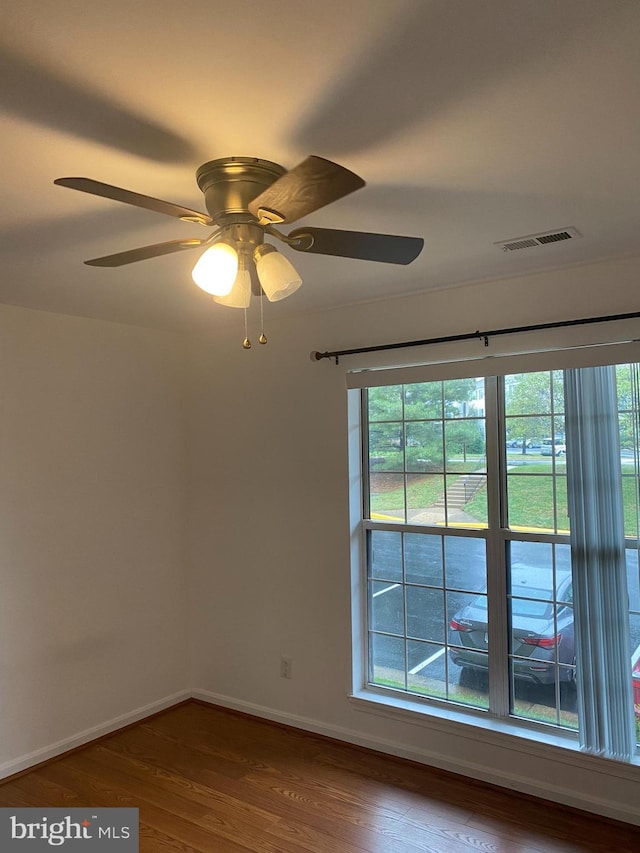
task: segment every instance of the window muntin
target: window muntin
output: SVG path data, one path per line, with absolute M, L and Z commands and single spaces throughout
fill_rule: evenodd
M 454 615 L 470 605 L 486 585 L 485 539 L 460 536 L 439 536 L 401 531 L 370 529 L 368 533 L 368 586 L 369 682 L 374 685 L 393 688 L 421 696 L 455 701 L 485 710 L 489 702 L 485 694 L 472 694 L 459 680 L 459 668 L 452 660 L 458 652 L 449 629 L 449 624 Z
M 371 518 L 420 524 L 460 524 L 470 515 L 477 525 L 486 526 L 486 433 L 483 396 L 478 397 L 478 389 L 484 387 L 481 378 L 370 388 L 367 393 L 367 422 L 368 510 Z
M 567 509 L 566 471 L 564 433 L 564 396 L 562 371 L 546 371 L 504 376 L 504 424 L 506 455 L 508 525 L 513 529 L 529 530 L 534 529 L 554 533 L 567 533 L 569 529 Z
M 369 683 L 437 700 L 449 701 L 488 711 L 488 631 L 481 630 L 490 607 L 486 590 L 486 538 L 496 537 L 504 560 L 488 572 L 505 571 L 507 591 L 503 605 L 507 661 L 503 684 L 508 693 L 508 713 L 525 724 L 544 723 L 574 732 L 578 726 L 574 691 L 575 659 L 565 653 L 572 626 L 569 532 L 566 477 L 563 372 L 551 371 L 503 377 L 503 411 L 485 413 L 484 380 L 476 379 L 401 385 L 365 391 L 369 446 L 367 494 L 370 509 L 364 523 L 369 535 L 393 532 L 402 542 L 394 547 L 395 569 L 380 579 L 370 577 L 369 607 L 378 614 L 383 601 L 394 613 L 392 621 L 369 621 Z M 619 415 L 630 606 L 629 615 L 640 712 L 640 592 L 638 588 L 638 535 L 640 527 L 638 414 L 640 389 L 637 365 L 618 365 Z M 448 540 L 476 541 L 482 547 L 485 580 L 479 589 L 470 570 L 455 578 L 455 559 L 445 554 Z M 486 429 L 501 430 L 501 462 L 487 470 Z M 533 551 L 536 571 L 545 580 L 523 591 L 516 581 L 520 567 L 530 564 Z M 501 517 L 489 519 L 487 483 L 500 475 Z M 454 484 L 471 475 L 481 483 L 473 495 L 463 495 L 457 504 L 451 500 Z M 545 623 L 536 642 L 522 642 L 525 619 Z M 470 427 L 479 445 L 464 447 L 456 426 Z M 462 633 L 451 628 L 456 619 L 470 623 Z M 427 624 L 423 611 L 438 614 L 438 622 Z M 395 530 L 369 529 L 388 525 Z
M 511 540 L 508 550 L 509 677 L 511 685 L 510 708 L 513 716 L 525 720 L 549 723 L 566 728 L 577 729 L 574 683 L 575 677 L 575 664 L 570 545 L 526 540 Z

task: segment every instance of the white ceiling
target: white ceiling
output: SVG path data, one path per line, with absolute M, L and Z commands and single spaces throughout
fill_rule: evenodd
M 289 252 L 305 283 L 295 295 L 269 310 L 290 314 L 622 255 L 639 254 L 640 214 L 640 2 L 633 0 L 310 0 L 189 0 L 5 0 L 0 38 L 0 161 L 3 203 L 0 207 L 0 302 L 172 329 L 204 328 L 239 322 L 238 311 L 216 305 L 190 281 L 195 254 L 186 252 L 114 269 L 87 268 L 82 260 L 152 243 L 207 233 L 170 218 L 52 185 L 55 177 L 82 175 L 198 209 L 205 209 L 194 176 L 200 163 L 228 155 L 261 157 L 290 168 L 311 153 L 333 159 L 363 176 L 368 186 L 305 219 L 317 226 L 424 236 L 426 249 L 407 267 Z M 570 226 L 577 228 L 583 238 L 504 254 L 493 242 Z

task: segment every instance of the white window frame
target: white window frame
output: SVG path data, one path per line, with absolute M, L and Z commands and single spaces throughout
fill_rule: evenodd
M 362 440 L 363 410 L 362 388 L 461 378 L 501 375 L 640 361 L 640 341 L 589 346 L 478 359 L 386 368 L 361 369 L 347 374 L 348 398 L 352 609 L 352 679 L 351 700 L 359 710 L 420 724 L 446 732 L 455 732 L 459 724 L 476 729 L 479 737 L 502 746 L 504 734 L 535 743 L 534 753 L 538 753 L 538 745 L 579 751 L 578 737 L 575 732 L 516 718 L 510 715 L 507 660 L 508 632 L 505 559 L 507 540 L 519 538 L 500 524 L 487 539 L 487 564 L 494 560 L 501 570 L 487 574 L 489 602 L 503 604 L 489 618 L 490 648 L 490 712 L 468 708 L 426 697 L 392 691 L 368 683 L 368 654 L 366 529 L 411 530 L 411 525 L 379 522 L 364 518 L 365 447 Z M 500 464 L 501 452 L 499 430 L 487 423 L 487 469 Z M 504 503 L 499 492 L 504 477 L 500 477 L 488 490 L 488 519 L 495 519 Z M 498 383 L 488 382 L 485 414 L 496 410 L 494 395 L 498 394 Z M 565 536 L 542 533 L 529 536 L 533 541 L 566 543 Z M 424 533 L 430 528 L 420 524 L 417 530 Z M 631 763 L 640 766 L 640 754 Z M 472 530 L 475 537 L 487 531 Z

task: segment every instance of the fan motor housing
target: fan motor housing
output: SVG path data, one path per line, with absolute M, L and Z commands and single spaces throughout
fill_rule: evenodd
M 287 169 L 276 163 L 258 158 L 242 157 L 225 157 L 208 162 L 199 167 L 196 174 L 197 183 L 204 195 L 207 210 L 212 219 L 220 224 L 230 221 L 237 221 L 240 216 L 246 221 L 257 221 L 248 210 L 248 204 L 285 173 Z

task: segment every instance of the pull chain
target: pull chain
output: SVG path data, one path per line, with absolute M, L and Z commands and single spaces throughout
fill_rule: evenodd
M 242 345 L 244 349 L 250 349 L 252 345 L 248 335 L 247 313 L 247 309 L 245 307 L 244 312 L 244 317 L 245 337 Z
M 267 343 L 267 339 L 264 333 L 264 313 L 263 308 L 264 292 L 261 288 L 260 297 L 260 304 L 261 326 L 261 334 L 259 338 L 259 343 L 263 345 Z

